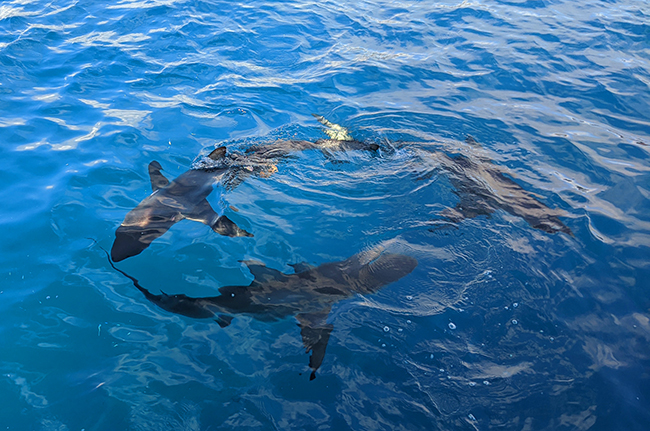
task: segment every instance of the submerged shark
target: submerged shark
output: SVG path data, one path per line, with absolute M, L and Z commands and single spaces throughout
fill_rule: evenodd
M 422 157 L 434 158 L 448 174 L 455 193 L 460 199 L 459 203 L 453 208 L 446 209 L 440 215 L 447 220 L 456 223 L 468 218 L 472 218 L 482 215 L 490 217 L 497 209 L 501 209 L 511 214 L 522 218 L 532 227 L 548 233 L 563 232 L 573 237 L 572 231 L 557 216 L 564 215 L 562 211 L 549 208 L 505 174 L 506 170 L 492 163 L 490 159 L 477 153 L 448 155 L 440 152 L 428 153 Z M 467 137 L 466 143 L 471 147 L 478 148 L 479 144 L 471 137 Z
M 152 303 L 169 312 L 197 319 L 212 318 L 223 328 L 229 325 L 233 318 L 232 314 L 245 314 L 260 320 L 275 320 L 294 315 L 298 320 L 303 343 L 307 353 L 311 352 L 309 363 L 311 370 L 310 380 L 314 380 L 316 370 L 321 366 L 333 325 L 326 322 L 332 306 L 339 301 L 357 294 L 371 294 L 409 274 L 417 265 L 417 259 L 405 255 L 386 252 L 383 247 L 379 246 L 368 251 L 356 254 L 343 261 L 327 263 L 314 267 L 304 263 L 293 265 L 295 274 L 285 274 L 255 261 L 243 261 L 255 278 L 248 286 L 222 286 L 219 290 L 220 295 L 211 297 L 189 297 L 183 294 L 169 295 L 163 292 L 156 295 L 140 285 L 138 280 L 119 269 L 108 259 L 113 268 L 131 280 L 136 288 Z
M 184 219 L 198 221 L 207 225 L 221 235 L 232 237 L 249 237 L 253 235 L 238 226 L 225 215 L 218 215 L 206 200 L 214 185 L 221 182 L 229 189 L 234 188 L 250 175 L 269 176 L 277 171 L 276 162 L 294 152 L 315 149 L 327 151 L 365 150 L 376 151 L 379 145 L 362 143 L 351 138 L 343 127 L 330 122 L 321 116 L 315 115 L 316 119 L 326 127 L 325 132 L 330 139 L 321 139 L 314 142 L 299 140 L 280 140 L 268 145 L 251 147 L 243 154 L 236 153 L 228 154 L 226 148 L 222 146 L 214 150 L 194 168 L 189 170 L 170 182 L 161 172 L 162 166 L 156 161 L 152 161 L 148 167 L 152 190 L 152 194 L 130 211 L 116 231 L 116 237 L 111 250 L 111 257 L 115 263 L 139 254 L 166 232 L 176 223 Z

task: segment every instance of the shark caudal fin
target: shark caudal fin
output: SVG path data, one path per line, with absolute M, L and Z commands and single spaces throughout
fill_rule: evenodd
M 322 116 L 317 114 L 312 114 L 321 124 L 325 126 L 324 133 L 328 135 L 331 140 L 340 141 L 355 141 L 349 133 L 348 129 L 336 124 L 329 121 Z

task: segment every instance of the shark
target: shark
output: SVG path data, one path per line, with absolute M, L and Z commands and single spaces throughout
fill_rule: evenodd
M 218 234 L 230 237 L 253 237 L 251 233 L 240 227 L 224 214 L 219 215 L 211 206 L 207 200 L 216 185 L 221 183 L 231 190 L 251 175 L 267 177 L 278 171 L 276 163 L 294 152 L 316 149 L 326 152 L 356 150 L 376 151 L 380 146 L 353 140 L 344 127 L 330 122 L 321 116 L 313 114 L 324 127 L 328 139 L 319 139 L 314 142 L 303 140 L 279 140 L 271 144 L 251 147 L 243 153 L 229 153 L 224 145 L 213 150 L 208 156 L 196 163 L 194 167 L 170 182 L 162 173 L 162 165 L 154 160 L 147 166 L 153 192 L 127 214 L 115 233 L 115 239 L 111 249 L 111 258 L 115 263 L 142 253 L 155 240 L 164 234 L 176 223 L 182 220 L 192 220 L 205 224 Z
M 154 293 L 142 286 L 136 278 L 117 268 L 105 250 L 110 266 L 129 279 L 148 301 L 168 312 L 196 319 L 213 319 L 223 328 L 229 326 L 235 315 L 247 315 L 262 321 L 272 321 L 293 316 L 297 319 L 304 347 L 309 355 L 310 380 L 314 379 L 323 361 L 333 325 L 326 320 L 334 304 L 354 295 L 365 295 L 374 293 L 383 287 L 399 280 L 412 272 L 418 264 L 416 259 L 404 254 L 387 252 L 384 246 L 379 245 L 341 261 L 325 263 L 315 267 L 305 263 L 292 265 L 294 273 L 287 274 L 268 267 L 258 261 L 242 260 L 254 278 L 250 285 L 223 286 L 218 289 L 220 295 L 208 297 L 191 297 L 181 294 Z
M 573 236 L 571 229 L 562 222 L 559 216 L 564 215 L 562 211 L 550 208 L 527 191 L 509 176 L 507 169 L 493 163 L 489 158 L 477 151 L 472 151 L 481 147 L 473 137 L 469 136 L 466 140 L 470 151 L 448 155 L 442 152 L 426 152 L 420 156 L 426 159 L 434 159 L 448 175 L 451 184 L 454 188 L 454 193 L 461 199 L 454 208 L 447 208 L 440 213 L 441 217 L 453 223 L 483 215 L 488 217 L 499 209 L 523 219 L 533 228 L 552 234 L 561 232 Z

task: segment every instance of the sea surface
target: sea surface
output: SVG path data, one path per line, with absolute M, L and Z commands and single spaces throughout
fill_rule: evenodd
M 650 430 L 650 5 L 646 0 L 577 1 L 238 1 L 128 0 L 4 0 L 0 10 L 0 430 L 600 430 Z M 279 161 L 274 175 L 250 176 L 234 189 L 217 186 L 207 201 L 255 237 L 228 238 L 192 220 L 180 221 L 142 253 L 115 264 L 152 292 L 202 297 L 216 296 L 221 285 L 248 285 L 254 278 L 241 260 L 255 260 L 290 275 L 301 261 L 316 266 L 379 247 L 418 259 L 414 272 L 369 295 L 356 294 L 333 305 L 328 321 L 334 327 L 322 365 L 310 382 L 309 360 L 294 316 L 272 320 L 236 314 L 230 326 L 170 313 L 152 304 L 105 257 L 126 214 L 152 192 L 147 167 L 155 159 L 171 181 L 220 144 L 235 152 L 285 139 L 316 141 L 327 137 L 314 112 L 343 127 L 357 140 L 379 145 L 378 151 L 303 151 Z M 442 216 L 459 203 L 459 189 L 448 169 L 427 160 L 426 154 L 462 154 L 469 149 L 482 151 L 484 165 L 498 170 L 553 211 L 571 232 L 547 233 L 504 209 L 451 222 Z

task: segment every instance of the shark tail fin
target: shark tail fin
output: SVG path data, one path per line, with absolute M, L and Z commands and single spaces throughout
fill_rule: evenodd
M 317 114 L 312 114 L 320 123 L 327 128 L 323 131 L 330 139 L 338 141 L 354 141 L 347 128 L 331 122 L 322 116 Z

